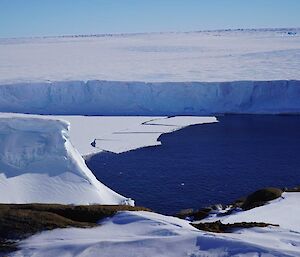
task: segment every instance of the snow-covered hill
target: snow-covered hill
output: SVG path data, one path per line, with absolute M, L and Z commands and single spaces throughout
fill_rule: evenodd
M 26 256 L 70 256 L 91 257 L 96 256 L 109 257 L 113 256 L 132 257 L 149 256 L 162 257 L 181 257 L 186 256 L 191 257 L 258 256 L 294 256 L 300 256 L 299 231 L 299 220 L 300 214 L 299 201 L 300 193 L 284 193 L 284 199 L 276 200 L 265 206 L 244 212 L 236 217 L 232 216 L 233 220 L 247 221 L 251 215 L 251 221 L 275 222 L 281 227 L 274 227 L 243 229 L 237 230 L 232 233 L 217 234 L 198 230 L 191 226 L 188 221 L 176 218 L 148 212 L 122 212 L 111 218 L 101 222 L 101 226 L 90 229 L 78 229 L 74 228 L 62 229 L 41 233 L 26 240 L 21 243 L 21 250 L 13 255 L 17 257 Z
M 14 39 L 0 39 L 0 84 L 6 83 L 52 81 L 89 80 L 154 81 L 178 82 L 185 81 L 216 81 L 265 80 L 277 80 L 300 79 L 299 69 L 300 65 L 300 29 L 267 29 L 261 30 L 206 31 L 202 32 L 141 34 L 129 35 L 108 35 L 100 36 Z M 289 31 L 296 32 L 292 36 Z
M 74 204 L 133 204 L 133 201 L 118 194 L 99 182 L 88 168 L 79 153 L 73 147 L 69 139 L 68 132 L 68 124 L 61 121 L 35 118 L 17 117 L 0 117 L 0 203 L 51 203 Z
M 247 81 L 204 83 L 206 82 L 167 83 L 123 82 L 101 81 L 78 81 L 43 83 L 25 83 L 0 86 L 0 111 L 5 112 L 14 112 L 44 114 L 55 114 L 102 115 L 207 115 L 219 113 L 300 113 L 300 81 L 284 80 L 282 81 Z

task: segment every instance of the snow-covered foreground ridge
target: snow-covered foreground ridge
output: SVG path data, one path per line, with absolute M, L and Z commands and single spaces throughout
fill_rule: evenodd
M 39 114 L 120 115 L 203 115 L 221 113 L 300 113 L 300 80 L 280 80 L 278 81 L 245 81 L 223 82 L 167 82 L 161 83 L 131 82 L 103 81 L 78 81 L 27 83 L 0 85 L 0 111 L 5 112 L 15 112 Z
M 32 202 L 44 203 L 79 204 L 133 204 L 133 201 L 126 198 L 116 193 L 99 182 L 88 168 L 80 155 L 70 142 L 68 134 L 68 123 L 57 120 L 50 120 L 35 118 L 15 117 L 0 117 L 0 203 L 34 203 Z
M 235 221 L 255 221 L 276 222 L 280 227 L 272 226 L 261 228 L 241 229 L 228 233 L 218 234 L 197 230 L 186 221 L 173 217 L 147 212 L 122 212 L 101 222 L 101 226 L 89 229 L 68 228 L 42 232 L 21 242 L 21 250 L 11 255 L 16 257 L 27 256 L 70 256 L 91 257 L 95 256 L 108 257 L 120 256 L 125 257 L 138 257 L 142 256 L 161 257 L 198 257 L 207 256 L 211 257 L 240 256 L 300 256 L 299 219 L 300 215 L 299 200 L 300 193 L 284 193 L 283 198 L 275 200 L 265 206 L 242 212 L 238 215 L 228 215 Z

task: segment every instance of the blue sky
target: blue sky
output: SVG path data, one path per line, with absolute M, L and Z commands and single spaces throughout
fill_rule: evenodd
M 55 35 L 77 34 L 110 33 L 154 32 L 163 31 L 187 31 L 211 29 L 236 28 L 285 27 L 300 27 L 300 0 L 0 0 L 0 37 L 13 37 Z

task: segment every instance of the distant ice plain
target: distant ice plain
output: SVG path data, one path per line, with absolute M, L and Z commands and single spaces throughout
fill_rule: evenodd
M 83 81 L 92 80 L 163 82 L 188 82 L 192 81 L 205 82 L 214 82 L 251 80 L 299 80 L 300 54 L 300 29 L 262 29 L 256 30 L 210 31 L 181 33 L 164 33 L 121 35 L 110 35 L 79 37 L 28 38 L 22 39 L 0 39 L 0 84 L 23 82 L 34 82 L 79 80 Z M 289 31 L 297 33 L 290 36 Z

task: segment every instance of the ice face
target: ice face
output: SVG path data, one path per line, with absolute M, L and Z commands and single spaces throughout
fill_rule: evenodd
M 300 81 L 290 80 L 281 81 L 245 81 L 223 82 L 195 82 L 177 83 L 173 82 L 165 83 L 125 82 L 103 81 L 77 81 L 42 83 L 27 83 L 3 85 L 0 88 L 0 108 L 2 112 L 15 112 L 41 114 L 118 115 L 206 115 L 220 113 L 300 113 Z

